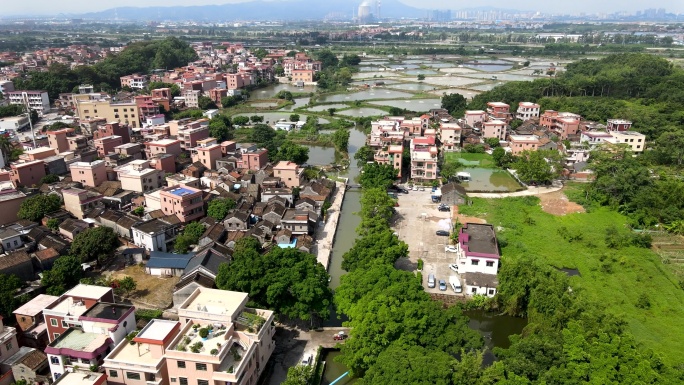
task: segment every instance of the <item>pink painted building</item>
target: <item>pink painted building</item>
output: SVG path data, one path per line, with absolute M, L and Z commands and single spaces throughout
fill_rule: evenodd
M 632 123 L 631 121 L 620 119 L 608 119 L 607 122 L 607 131 L 628 131 L 631 129 Z
M 180 145 L 181 149 L 188 151 L 198 145 L 198 141 L 209 138 L 209 133 L 208 120 L 201 120 L 187 124 L 185 127 L 179 127 L 177 135 L 177 139 L 180 140 Z
M 97 151 L 99 157 L 103 157 L 106 155 L 114 152 L 114 148 L 123 144 L 122 136 L 113 135 L 93 140 L 94 144 Z
M 486 115 L 485 111 L 479 110 L 473 110 L 469 111 L 465 111 L 465 119 L 466 123 L 470 126 L 474 126 L 476 123 L 480 123 L 485 121 L 486 119 Z
M 202 163 L 206 168 L 211 170 L 216 168 L 216 161 L 223 157 L 221 149 L 221 145 L 217 144 L 212 144 L 204 146 L 200 146 L 193 149 L 191 153 L 192 161 Z
M 258 170 L 266 166 L 268 162 L 268 151 L 265 149 L 258 149 L 251 151 L 246 151 L 242 153 L 240 158 L 237 163 L 237 168 L 247 169 L 252 170 Z
M 176 139 L 162 139 L 160 140 L 152 141 L 144 143 L 146 147 L 145 151 L 148 159 L 152 157 L 157 154 L 170 154 L 176 156 L 180 155 L 182 151 L 181 146 L 181 141 Z
M 67 137 L 74 135 L 74 128 L 66 128 L 61 130 L 49 131 L 47 132 L 49 147 L 55 149 L 58 153 L 65 152 L 70 150 L 68 141 Z
M 294 187 L 299 187 L 303 182 L 303 175 L 304 169 L 299 167 L 296 163 L 287 161 L 281 161 L 273 167 L 274 177 L 279 177 L 282 183 L 291 188 Z
M 403 144 L 396 145 L 391 145 L 384 147 L 377 151 L 374 155 L 374 161 L 380 164 L 389 164 L 393 166 L 398 172 L 398 178 L 402 177 L 401 176 L 402 160 L 403 148 Z
M 511 120 L 510 107 L 508 104 L 501 102 L 487 102 L 488 109 L 487 107 L 487 112 L 490 118 L 503 120 L 507 122 Z
M 435 138 L 431 137 L 417 137 L 412 139 L 410 143 L 411 165 L 411 172 L 410 176 L 413 180 L 421 182 L 436 180 L 438 171 L 437 162 L 438 151 L 435 142 Z
M 580 133 L 580 124 L 581 116 L 573 113 L 565 112 L 559 112 L 552 110 L 546 110 L 540 117 L 540 125 L 549 129 L 557 132 L 561 139 L 566 139 L 570 135 L 575 135 Z
M 181 185 L 179 186 L 173 186 L 165 188 L 160 191 L 160 197 L 162 210 L 165 215 L 176 215 L 181 221 L 185 223 L 202 218 L 204 215 L 204 205 L 202 197 L 202 191 L 188 186 Z
M 106 173 L 106 166 L 104 160 L 98 160 L 93 162 L 76 162 L 69 165 L 72 181 L 82 183 L 84 186 L 95 187 L 99 186 L 103 181 L 107 180 Z
M 46 174 L 45 165 L 42 160 L 37 160 L 21 163 L 12 163 L 10 166 L 10 178 L 16 187 L 38 185 L 40 181 Z
M 537 151 L 541 143 L 539 137 L 535 135 L 509 135 L 509 146 L 513 155 L 517 155 L 525 151 Z
M 507 130 L 506 129 L 507 125 L 505 121 L 496 119 L 492 119 L 483 123 L 482 132 L 482 138 L 497 138 L 500 140 L 505 140 Z

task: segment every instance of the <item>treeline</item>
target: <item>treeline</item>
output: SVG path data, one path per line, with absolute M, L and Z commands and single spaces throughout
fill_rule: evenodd
M 317 75 L 318 88 L 325 90 L 333 90 L 339 86 L 344 87 L 348 85 L 352 80 L 353 73 L 358 71 L 357 67 L 362 60 L 357 54 L 345 54 L 340 60 L 331 50 L 320 50 L 316 55 L 317 60 L 321 61 L 322 69 Z
M 468 327 L 467 319 L 457 307 L 445 309 L 439 303 L 432 300 L 422 287 L 422 279 L 409 272 L 395 269 L 393 265 L 396 260 L 409 254 L 407 245 L 396 237 L 388 224 L 393 212 L 394 201 L 387 195 L 384 185 L 391 184 L 397 172 L 390 166 L 373 164 L 365 168 L 364 172 L 361 216 L 362 220 L 357 230 L 359 237 L 352 248 L 343 257 L 343 266 L 349 273 L 343 276 L 341 284 L 335 293 L 335 301 L 338 311 L 349 317 L 350 337 L 342 347 L 342 362 L 350 368 L 354 376 L 362 377 L 362 384 L 434 384 L 471 383 L 470 374 L 473 370 L 477 372 L 482 358 L 479 350 L 483 345 L 481 337 Z
M 197 53 L 185 42 L 173 36 L 162 40 L 140 42 L 132 43 L 121 52 L 105 59 L 97 64 L 90 66 L 79 66 L 72 69 L 65 65 L 59 64 L 52 64 L 46 72 L 31 71 L 23 77 L 14 80 L 15 88 L 20 90 L 33 89 L 40 89 L 48 91 L 50 99 L 56 99 L 60 93 L 72 92 L 74 88 L 81 84 L 92 84 L 98 89 L 105 91 L 120 89 L 120 77 L 135 73 L 148 73 L 156 69 L 171 69 L 185 65 L 198 59 Z

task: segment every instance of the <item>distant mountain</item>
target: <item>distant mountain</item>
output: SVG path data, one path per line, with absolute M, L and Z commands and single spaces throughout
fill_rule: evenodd
M 166 20 L 225 21 L 248 20 L 295 20 L 322 19 L 330 13 L 339 13 L 348 14 L 351 19 L 352 10 L 355 14 L 361 1 L 337 0 L 301 0 L 271 1 L 257 0 L 241 3 L 217 5 L 193 6 L 152 7 L 123 7 L 79 15 L 81 17 L 91 19 L 107 19 L 161 21 Z M 427 10 L 420 9 L 408 6 L 396 0 L 382 0 L 381 17 L 396 18 L 406 17 L 413 18 L 420 18 L 425 17 Z

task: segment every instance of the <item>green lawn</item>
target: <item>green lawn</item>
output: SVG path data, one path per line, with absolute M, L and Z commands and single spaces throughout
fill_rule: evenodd
M 681 326 L 684 315 L 684 291 L 679 287 L 678 280 L 651 250 L 631 246 L 615 250 L 607 247 L 605 243 L 606 229 L 613 225 L 625 232 L 626 217 L 605 208 L 595 209 L 588 213 L 575 214 L 559 217 L 542 212 L 536 197 L 499 199 L 473 199 L 473 205 L 458 208 L 462 214 L 482 217 L 495 226 L 501 226 L 497 233 L 504 245 L 502 263 L 525 254 L 536 256 L 556 267 L 577 268 L 582 276 L 571 277 L 573 290 L 584 292 L 590 300 L 604 305 L 607 311 L 622 317 L 629 323 L 632 333 L 645 346 L 660 354 L 663 360 L 672 365 L 680 364 L 684 355 L 684 330 Z M 636 308 L 635 304 L 641 295 L 646 295 L 652 304 L 649 309 Z M 571 241 L 569 234 L 574 235 L 575 239 Z
M 479 167 L 490 168 L 495 167 L 494 162 L 491 155 L 484 153 L 474 153 L 452 152 L 444 152 L 444 158 L 446 162 L 454 162 L 459 161 L 467 167 Z

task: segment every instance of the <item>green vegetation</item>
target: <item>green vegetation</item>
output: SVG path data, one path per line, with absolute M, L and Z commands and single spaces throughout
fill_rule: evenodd
M 535 197 L 490 200 L 473 199 L 473 206 L 460 206 L 460 212 L 465 215 L 484 217 L 497 228 L 504 257 L 499 277 L 500 282 L 498 299 L 500 310 L 513 315 L 528 316 L 532 325 L 553 321 L 552 330 L 543 329 L 538 340 L 523 338 L 514 344 L 511 350 L 528 349 L 549 338 L 560 339 L 561 327 L 572 328 L 562 331 L 568 342 L 583 340 L 592 341 L 596 336 L 594 332 L 605 331 L 609 339 L 617 338 L 614 333 L 622 333 L 630 349 L 638 348 L 636 344 L 629 342 L 632 337 L 648 349 L 639 348 L 646 356 L 651 349 L 661 358 L 651 357 L 652 366 L 662 361 L 670 365 L 678 365 L 682 351 L 681 341 L 684 335 L 677 326 L 684 313 L 681 308 L 670 304 L 682 302 L 684 295 L 677 280 L 672 276 L 654 253 L 638 245 L 648 246 L 648 242 L 638 241 L 625 226 L 627 218 L 606 208 L 598 208 L 588 213 L 555 216 L 542 212 Z M 568 279 L 547 267 L 577 268 L 582 275 Z M 604 320 L 611 332 L 594 326 L 596 320 Z M 598 352 L 587 353 L 589 359 L 595 359 Z M 583 333 L 577 333 L 578 324 L 584 328 Z M 643 306 L 645 297 L 651 307 Z M 572 287 L 572 296 L 567 290 L 568 285 Z M 637 354 L 632 349 L 627 355 Z M 561 298 L 555 299 L 553 292 Z M 531 330 L 536 326 L 527 326 Z
M 50 194 L 49 195 L 39 194 L 26 199 L 21 204 L 17 216 L 21 219 L 25 219 L 36 222 L 40 222 L 45 215 L 59 210 L 61 206 L 61 201 L 58 195 Z
M 350 327 L 350 338 L 342 347 L 341 361 L 349 367 L 353 375 L 364 378 L 363 383 L 383 384 L 399 382 L 406 383 L 406 378 L 414 379 L 413 383 L 470 383 L 466 378 L 454 372 L 463 373 L 462 365 L 452 356 L 458 354 L 464 357 L 473 355 L 472 350 L 482 347 L 481 338 L 472 330 L 468 328 L 466 319 L 458 307 L 444 309 L 424 292 L 421 281 L 412 273 L 395 269 L 393 265 L 397 259 L 408 255 L 408 246 L 392 234 L 388 221 L 393 213 L 393 201 L 386 193 L 384 187 L 392 183 L 396 175 L 376 164 L 367 164 L 362 175 L 375 174 L 372 178 L 362 179 L 363 194 L 361 216 L 362 220 L 357 230 L 359 237 L 350 251 L 343 256 L 343 267 L 350 272 L 343 276 L 341 284 L 334 295 L 338 311 L 348 316 L 349 321 L 344 324 Z M 421 367 L 406 364 L 408 360 L 421 356 L 428 358 L 417 362 Z M 417 373 L 424 373 L 424 382 L 417 379 Z
M 160 318 L 162 317 L 163 311 L 159 309 L 136 309 L 135 314 L 137 319 L 141 319 L 147 321 L 149 321 L 153 319 Z
M 317 51 L 317 60 L 321 61 L 322 69 L 317 75 L 317 83 L 319 89 L 333 91 L 337 89 L 341 89 L 347 86 L 351 82 L 353 73 L 358 71 L 357 67 L 360 62 L 358 55 L 345 55 L 340 61 L 333 52 L 328 49 Z
M 309 385 L 312 378 L 314 374 L 313 372 L 314 368 L 309 365 L 296 365 L 289 368 L 287 374 L 287 378 L 281 385 Z
M 105 227 L 97 227 L 87 229 L 75 236 L 70 248 L 70 253 L 84 262 L 96 260 L 100 263 L 110 256 L 119 244 L 118 237 L 111 228 Z
M 209 202 L 207 210 L 207 215 L 217 220 L 217 221 L 221 221 L 225 218 L 229 211 L 235 207 L 236 203 L 232 199 L 226 198 L 216 198 Z
M 42 180 L 38 183 L 43 184 L 49 184 L 54 183 L 59 181 L 59 177 L 57 175 L 53 174 L 49 174 L 40 179 Z
M 465 112 L 467 104 L 467 99 L 458 93 L 453 93 L 451 94 L 444 94 L 441 99 L 441 107 L 447 110 L 452 116 L 457 117 L 462 117 Z
M 83 275 L 83 270 L 81 265 L 81 261 L 78 257 L 70 256 L 62 256 L 57 259 L 50 270 L 43 272 L 43 277 L 41 281 L 42 286 L 46 288 L 46 293 L 50 295 L 55 295 L 59 296 L 75 285 L 78 284 Z
M 16 296 L 18 290 L 21 288 L 22 284 L 21 280 L 15 275 L 0 274 L 0 316 L 7 320 L 10 320 L 14 318 L 12 312 L 15 310 L 25 302 L 24 298 L 20 298 Z
M 192 245 L 196 245 L 201 237 L 205 230 L 204 226 L 198 222 L 191 222 L 186 225 L 183 231 L 183 233 L 177 236 L 174 245 L 174 252 L 183 254 L 187 253 Z
M 123 278 L 112 281 L 112 285 L 115 289 L 115 293 L 123 297 L 128 297 L 131 293 L 137 289 L 137 283 L 132 277 L 128 276 L 124 276 Z
M 211 137 L 216 138 L 219 143 L 233 138 L 232 124 L 231 119 L 224 115 L 218 115 L 210 120 L 209 125 L 209 134 Z
M 329 276 L 324 268 L 313 255 L 296 249 L 273 248 L 265 254 L 260 254 L 260 246 L 254 237 L 238 240 L 230 264 L 221 264 L 216 280 L 217 287 L 224 290 L 231 290 L 249 293 L 251 306 L 267 308 L 291 319 L 299 319 L 314 322 L 315 319 L 326 319 L 329 315 L 329 309 L 332 299 L 332 293 L 328 286 Z
M 14 79 L 15 88 L 19 90 L 34 89 L 43 89 L 47 91 L 51 100 L 57 99 L 59 94 L 71 92 L 73 88 L 81 84 L 91 84 L 103 91 L 108 91 L 120 88 L 120 77 L 136 73 L 148 73 L 155 69 L 169 69 L 184 66 L 198 58 L 195 52 L 186 42 L 174 37 L 169 37 L 162 40 L 136 42 L 129 45 L 120 53 L 107 58 L 101 62 L 91 66 L 78 66 L 73 69 L 61 64 L 52 64 L 46 72 L 31 71 L 23 78 Z
M 558 178 L 560 174 L 562 156 L 558 151 L 552 150 L 539 150 L 537 151 L 524 151 L 517 157 L 515 162 L 512 166 L 517 172 L 520 179 L 526 183 L 538 183 L 547 184 Z
M 398 172 L 391 164 L 367 163 L 363 169 L 363 173 L 360 175 L 359 180 L 360 184 L 365 188 L 377 188 L 385 190 L 391 186 L 397 178 Z
M 484 153 L 477 153 L 455 152 L 445 152 L 444 157 L 445 163 L 460 163 L 464 166 L 473 167 L 494 168 L 495 164 L 491 155 Z

